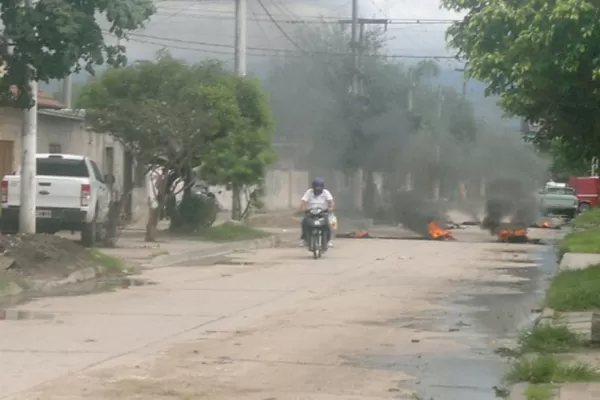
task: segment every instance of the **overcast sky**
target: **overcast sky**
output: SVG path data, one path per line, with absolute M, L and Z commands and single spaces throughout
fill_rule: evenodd
M 234 0 L 221 0 L 171 1 L 157 2 L 158 11 L 144 29 L 131 36 L 128 46 L 130 60 L 152 58 L 160 48 L 167 47 L 175 55 L 195 62 L 208 57 L 216 57 L 232 63 L 233 57 L 234 29 Z M 334 23 L 338 18 L 349 18 L 351 14 L 351 0 L 260 0 L 283 30 L 291 33 L 296 26 L 288 21 L 306 20 L 305 26 L 309 26 L 321 17 L 326 21 Z M 451 54 L 446 47 L 444 33 L 449 24 L 417 24 L 407 25 L 396 24 L 388 26 L 389 54 L 416 56 L 446 56 Z M 439 8 L 438 0 L 359 0 L 360 17 L 395 19 L 457 19 L 458 15 Z M 270 19 L 258 0 L 248 0 L 248 62 L 278 53 L 268 49 L 292 49 L 292 45 Z M 450 65 L 452 61 L 442 61 Z

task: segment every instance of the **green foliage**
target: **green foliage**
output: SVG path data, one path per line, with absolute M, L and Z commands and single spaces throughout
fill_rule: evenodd
M 563 238 L 561 240 L 558 245 L 559 251 L 563 254 L 568 252 L 589 253 L 600 253 L 600 228 L 596 228 L 588 230 L 575 231 L 568 234 Z
M 135 157 L 137 161 L 145 165 L 150 164 L 159 156 L 166 160 L 168 169 L 177 171 L 194 167 L 201 164 L 201 159 L 215 141 L 226 138 L 232 132 L 236 132 L 245 125 L 237 102 L 235 90 L 236 78 L 218 63 L 212 61 L 196 65 L 188 65 L 162 52 L 156 62 L 139 62 L 122 69 L 110 69 L 101 76 L 87 84 L 82 90 L 77 103 L 78 107 L 86 109 L 86 121 L 96 132 L 111 132 Z
M 459 51 L 459 55 L 467 60 L 467 71 L 470 76 L 488 83 L 487 94 L 501 96 L 500 104 L 510 114 L 524 117 L 530 121 L 542 121 L 542 129 L 536 137 L 536 144 L 542 148 L 547 147 L 557 138 L 560 144 L 557 151 L 565 168 L 579 167 L 579 160 L 588 160 L 600 152 L 600 115 L 597 110 L 600 92 L 600 26 L 597 22 L 600 17 L 600 9 L 593 0 L 557 0 L 550 2 L 538 0 L 525 0 L 516 2 L 507 0 L 442 0 L 443 6 L 454 11 L 466 12 L 465 18 L 448 29 L 449 43 Z
M 242 118 L 242 122 L 236 130 L 214 142 L 209 153 L 204 156 L 201 172 L 202 178 L 214 184 L 224 184 L 231 188 L 234 185 L 255 185 L 261 183 L 266 173 L 266 167 L 276 161 L 276 154 L 271 146 L 272 138 L 272 119 L 268 105 L 268 100 L 255 79 L 249 78 L 244 78 L 237 82 L 236 90 L 237 102 Z
M 565 326 L 556 326 L 544 324 L 538 324 L 530 330 L 521 333 L 519 337 L 519 349 L 522 354 L 531 353 L 540 353 L 544 354 L 553 353 L 564 353 L 572 350 L 580 345 L 581 341 L 577 334 L 573 333 Z
M 522 357 L 513 363 L 506 377 L 507 381 L 512 383 L 523 382 L 529 382 L 534 384 L 572 382 L 598 381 L 600 376 L 594 367 L 586 364 L 578 363 L 568 363 L 562 362 L 553 355 L 541 355 L 532 357 L 528 356 Z
M 218 242 L 227 242 L 258 239 L 264 238 L 270 236 L 269 232 L 243 224 L 234 224 L 227 223 L 215 226 L 214 226 L 199 232 L 198 239 Z
M 170 231 L 193 232 L 199 229 L 210 227 L 215 222 L 218 212 L 218 205 L 214 197 L 192 195 L 187 191 L 179 204 L 174 204 L 172 210 L 169 214 L 170 220 Z
M 121 39 L 126 38 L 126 33 L 142 27 L 144 22 L 156 11 L 152 0 L 93 0 L 84 2 L 65 0 L 54 0 L 34 1 L 32 7 L 25 7 L 20 0 L 4 0 L 1 4 L 2 35 L 0 37 L 0 59 L 3 61 L 6 73 L 0 80 L 0 100 L 4 106 L 8 105 L 20 108 L 29 108 L 33 103 L 28 82 L 30 78 L 46 82 L 51 79 L 61 79 L 73 71 L 77 72 L 83 68 L 93 74 L 95 65 L 100 65 L 106 62 L 115 66 L 125 65 L 125 47 L 121 45 L 109 45 L 105 43 L 98 19 L 102 15 L 109 23 L 108 31 Z
M 546 305 L 551 308 L 558 311 L 586 311 L 600 308 L 600 266 L 592 266 L 581 270 L 565 271 L 560 273 L 554 278 L 546 295 Z

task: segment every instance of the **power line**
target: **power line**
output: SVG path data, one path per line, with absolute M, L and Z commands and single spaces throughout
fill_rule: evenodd
M 134 37 L 128 37 L 130 41 L 176 49 L 187 50 L 217 54 L 228 55 L 233 55 L 231 51 L 202 48 L 187 46 L 177 44 L 161 43 L 156 41 L 144 39 L 147 37 L 151 38 L 153 36 L 147 36 L 137 35 Z M 280 49 L 253 47 L 248 47 L 248 50 L 260 51 L 264 53 L 248 53 L 252 56 L 265 57 L 272 57 L 280 55 L 295 57 L 301 57 L 306 55 L 307 51 L 301 51 L 285 49 Z M 456 56 L 436 55 L 391 54 L 365 54 L 365 57 L 369 57 L 393 59 L 423 59 L 446 60 L 455 60 Z M 234 45 L 218 44 L 213 44 L 209 43 L 158 38 L 158 40 L 169 41 L 173 41 L 177 43 L 202 45 L 207 46 L 212 46 L 222 48 L 233 49 Z M 316 52 L 312 52 L 309 54 L 316 54 L 338 56 L 347 56 L 352 53 Z
M 234 48 L 232 44 L 214 43 L 181 39 L 160 37 L 152 35 L 134 33 L 128 35 L 128 38 L 133 41 L 140 41 L 138 38 L 145 40 L 149 39 L 188 45 L 192 45 L 222 48 Z M 302 49 L 298 50 L 272 48 L 260 47 L 255 47 L 249 46 L 248 49 L 258 51 L 280 53 L 296 53 L 321 55 L 344 56 L 349 55 L 352 53 L 344 52 L 318 51 L 307 51 Z M 407 58 L 429 58 L 450 59 L 454 59 L 454 56 L 448 56 L 436 55 L 428 56 L 406 55 L 398 54 L 384 55 L 372 54 L 371 57 L 376 57 Z M 167 45 L 169 44 L 153 42 L 155 44 L 162 44 Z M 193 48 L 196 50 L 201 50 L 203 49 Z M 104 33 L 109 33 L 108 31 L 104 31 Z M 369 56 L 367 53 L 365 56 Z
M 264 4 L 262 0 L 257 0 L 262 9 L 263 9 L 269 18 L 275 25 L 280 32 L 298 49 L 304 52 L 305 52 L 281 27 L 271 14 L 268 9 Z
M 275 21 L 269 18 L 262 18 L 258 16 L 249 19 L 249 21 L 256 22 L 275 22 L 279 24 L 313 24 L 336 23 L 347 18 L 325 17 L 300 17 L 296 19 L 279 19 L 272 15 Z M 458 19 L 388 19 L 388 25 L 448 25 L 462 21 Z M 200 14 L 186 13 L 185 17 L 204 19 L 234 20 L 235 18 L 233 14 L 221 11 L 213 10 L 198 10 Z M 153 15 L 163 16 L 172 16 L 174 13 L 162 13 L 159 11 Z M 220 13 L 221 15 L 202 14 L 211 12 Z M 282 15 L 282 17 L 287 17 L 286 15 Z

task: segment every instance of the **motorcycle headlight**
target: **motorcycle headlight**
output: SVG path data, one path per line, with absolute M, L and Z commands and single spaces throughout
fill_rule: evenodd
M 314 224 L 316 226 L 320 226 L 321 225 L 321 221 L 315 221 Z

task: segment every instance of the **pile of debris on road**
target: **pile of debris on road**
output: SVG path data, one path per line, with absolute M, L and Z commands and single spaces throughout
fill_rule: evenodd
M 5 271 L 15 273 L 27 277 L 34 277 L 41 279 L 46 277 L 59 278 L 65 277 L 77 270 L 97 266 L 97 262 L 92 252 L 72 241 L 55 235 L 35 234 L 33 235 L 0 235 L 0 272 Z

